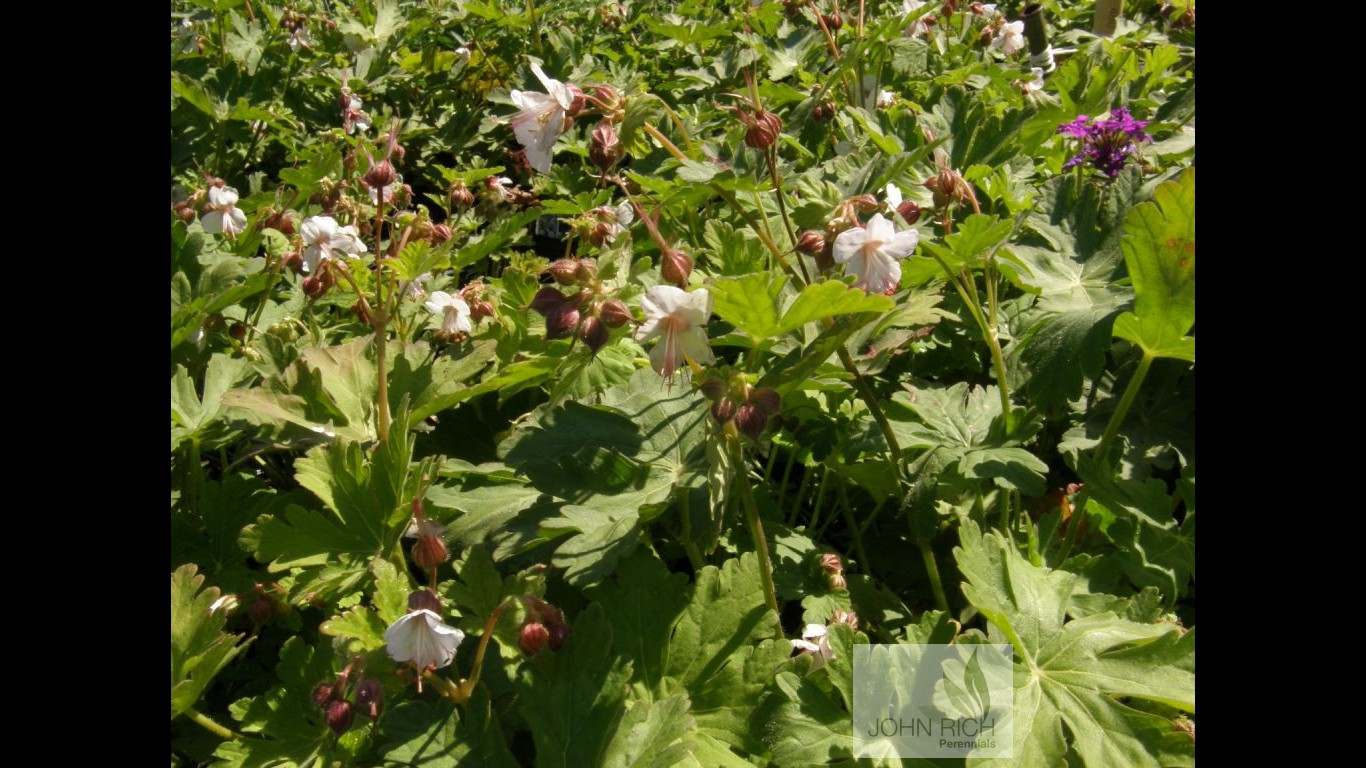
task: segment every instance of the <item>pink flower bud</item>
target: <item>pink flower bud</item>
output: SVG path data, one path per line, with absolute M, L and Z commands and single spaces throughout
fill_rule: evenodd
M 816 255 L 822 253 L 826 247 L 826 242 L 823 234 L 816 230 L 806 230 L 800 236 L 796 247 L 801 252 L 808 255 Z
M 355 700 L 362 713 L 371 719 L 377 719 L 382 710 L 383 698 L 383 690 L 378 680 L 371 678 L 365 678 L 358 683 L 355 694 Z
M 550 640 L 550 631 L 542 624 L 538 622 L 529 622 L 522 627 L 518 641 L 518 648 L 528 657 L 534 656 L 542 650 Z
M 694 265 L 692 258 L 686 253 L 680 250 L 670 249 L 663 257 L 661 261 L 661 275 L 665 281 L 672 283 L 680 287 L 685 287 Z
M 617 299 L 611 299 L 601 304 L 599 311 L 599 318 L 610 328 L 616 328 L 620 327 L 633 319 L 630 311 L 624 303 Z
M 767 424 L 767 417 L 761 409 L 756 406 L 747 404 L 740 407 L 735 416 L 735 422 L 738 429 L 751 438 L 757 440 L 762 434 Z
M 565 305 L 566 297 L 561 291 L 551 286 L 544 286 L 537 293 L 529 306 L 532 310 L 546 317 L 555 312 Z
M 347 731 L 353 722 L 354 716 L 351 703 L 344 700 L 333 700 L 327 704 L 325 717 L 328 727 L 339 736 Z
M 621 160 L 624 154 L 624 149 L 614 126 L 609 121 L 603 121 L 598 124 L 592 132 L 590 139 L 589 156 L 594 165 L 604 173 Z
M 428 610 L 439 615 L 443 612 L 442 606 L 438 597 L 430 589 L 421 589 L 410 594 L 408 601 L 408 607 L 409 611 Z
M 589 316 L 584 318 L 579 331 L 579 337 L 589 348 L 594 354 L 610 339 L 610 333 L 607 327 L 596 317 Z

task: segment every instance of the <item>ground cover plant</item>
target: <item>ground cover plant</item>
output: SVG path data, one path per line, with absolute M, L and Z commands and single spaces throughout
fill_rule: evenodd
M 853 764 L 851 658 L 856 644 L 1004 643 L 1014 647 L 1014 758 L 937 760 L 933 765 L 1178 766 L 1194 764 L 1194 1 L 1131 0 L 1109 34 L 1097 35 L 1096 4 L 818 0 L 730 2 L 173 0 L 171 11 L 171 765 L 779 766 Z

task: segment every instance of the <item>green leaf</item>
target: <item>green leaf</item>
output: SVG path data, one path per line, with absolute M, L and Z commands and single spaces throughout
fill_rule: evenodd
M 448 524 L 447 535 L 464 548 L 490 539 L 495 546 L 492 555 L 495 561 L 499 561 L 542 539 L 539 532 L 541 522 L 554 516 L 562 503 L 529 485 L 511 484 L 464 488 L 456 486 L 433 485 L 425 497 L 435 509 L 429 509 L 429 513 Z M 457 510 L 464 514 L 450 521 L 448 516 L 434 514 L 442 510 Z
M 962 382 L 946 387 L 935 384 L 896 393 L 887 414 L 904 448 L 942 448 L 940 460 L 952 467 L 964 478 L 988 479 L 1000 487 L 1017 489 L 1029 497 L 1043 494 L 1048 465 L 1019 446 L 1029 435 L 1004 436 L 992 427 L 1002 413 L 1002 405 L 995 386 L 977 387 Z M 905 423 L 905 410 L 916 419 L 915 423 Z
M 689 601 L 687 579 L 683 574 L 671 573 L 663 563 L 647 550 L 638 550 L 630 556 L 623 558 L 610 579 L 589 590 L 588 595 L 601 605 L 611 626 L 618 652 L 630 659 L 635 673 L 632 681 L 642 684 L 647 691 L 660 691 L 673 628 Z
M 536 746 L 536 765 L 554 768 L 572 768 L 601 765 L 623 714 L 626 683 L 632 673 L 630 663 L 612 654 L 613 634 L 601 606 L 593 604 L 580 613 L 566 642 L 558 651 L 546 655 L 542 664 L 521 666 L 520 680 L 523 690 L 519 698 L 519 711 L 527 722 Z
M 1187 335 L 1195 323 L 1195 171 L 1191 168 L 1183 172 L 1179 180 L 1159 185 L 1151 202 L 1136 206 L 1127 216 L 1122 246 L 1136 296 L 1134 311 L 1123 314 L 1115 321 L 1114 334 L 1139 346 L 1147 355 L 1194 361 L 1195 340 Z
M 319 682 L 334 680 L 338 668 L 330 645 L 313 647 L 298 636 L 287 638 L 279 650 L 274 684 L 262 694 L 239 700 L 231 705 L 231 712 L 240 725 L 238 729 L 250 737 L 222 742 L 214 754 L 224 765 L 258 768 L 266 766 L 296 766 L 310 763 L 328 743 L 334 742 L 335 738 L 325 724 L 322 711 L 312 702 L 311 692 Z
M 307 164 L 301 167 L 280 169 L 279 176 L 281 181 L 296 188 L 298 199 L 306 199 L 316 188 L 321 180 L 333 173 L 342 158 L 340 150 L 330 144 L 323 144 L 318 148 L 317 152 Z
M 173 571 L 171 577 L 171 718 L 178 716 L 194 705 L 213 679 L 247 644 L 238 645 L 243 636 L 223 632 L 227 611 L 210 612 L 210 607 L 219 597 L 219 590 L 213 586 L 203 590 L 204 579 L 194 564 L 185 564 Z
M 1078 463 L 1078 474 L 1090 492 L 1090 502 L 1099 505 L 1101 513 L 1114 518 L 1105 529 L 1105 534 L 1120 550 L 1118 557 L 1123 562 L 1126 575 L 1139 587 L 1156 586 L 1170 602 L 1186 594 L 1195 569 L 1195 523 L 1193 509 L 1188 509 L 1184 520 L 1179 523 L 1173 517 L 1174 503 L 1163 481 L 1154 479 L 1144 481 L 1121 479 L 1101 470 L 1085 456 Z
M 981 269 L 984 265 L 984 257 L 994 248 L 1003 243 L 1012 231 L 1013 225 L 1011 221 L 984 214 L 971 214 L 956 232 L 944 238 L 944 244 L 925 241 L 921 245 L 937 255 L 954 270 L 965 269 Z
M 961 545 L 954 554 L 967 583 L 962 586 L 966 597 L 1016 649 L 1014 732 L 1014 756 L 1005 765 L 1031 766 L 1071 764 L 1069 756 L 1088 766 L 1163 766 L 1157 756 L 1172 747 L 1164 735 L 1172 731 L 1169 719 L 1125 705 L 1121 698 L 1144 699 L 1194 713 L 1194 631 L 1184 632 L 1171 624 L 1139 624 L 1106 612 L 1064 623 L 1067 606 L 1077 575 L 1033 566 L 1008 542 L 993 533 L 984 534 L 970 519 L 960 526 Z M 1002 765 L 1001 760 L 970 761 L 969 765 Z M 1193 744 L 1186 744 L 1189 760 L 1193 760 Z
M 741 277 L 713 281 L 708 287 L 713 299 L 713 309 L 715 313 L 749 336 L 757 343 L 779 334 L 779 298 L 788 282 L 787 278 L 775 273 L 756 273 Z
M 757 557 L 750 552 L 725 562 L 721 568 L 706 565 L 697 575 L 688 606 L 676 624 L 668 646 L 665 675 L 683 686 L 691 699 L 698 730 L 751 753 L 762 750 L 748 724 L 749 715 L 776 670 L 791 654 L 791 645 L 783 638 L 778 616 L 766 609 Z
M 468 702 L 460 709 L 443 700 L 434 701 L 412 700 L 399 702 L 385 713 L 376 741 L 376 750 L 384 755 L 384 766 L 408 766 L 414 768 L 449 768 L 456 765 L 495 768 L 516 768 L 518 763 L 508 749 L 497 715 L 493 709 L 486 686 L 476 686 Z
M 778 326 L 776 335 L 796 330 L 808 323 L 841 315 L 865 313 L 884 313 L 897 306 L 890 297 L 868 294 L 863 290 L 835 281 L 826 281 L 806 286 L 785 312 Z
M 691 741 L 688 737 L 694 727 L 694 721 L 688 714 L 690 703 L 685 695 L 676 695 L 657 700 L 633 702 L 618 726 L 601 764 L 605 768 L 672 768 L 691 754 Z

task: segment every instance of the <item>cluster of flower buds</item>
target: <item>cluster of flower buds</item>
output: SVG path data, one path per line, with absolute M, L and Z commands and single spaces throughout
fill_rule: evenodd
M 538 202 L 536 195 L 514 184 L 511 179 L 504 177 L 487 176 L 484 181 L 480 196 L 482 202 L 492 209 L 504 205 L 509 205 L 518 210 L 523 210 L 534 205 Z
M 624 149 L 613 123 L 607 120 L 603 120 L 594 129 L 590 135 L 589 158 L 602 173 L 607 173 L 624 155 Z
M 618 299 L 607 297 L 607 292 L 599 279 L 596 262 L 590 259 L 562 259 L 551 264 L 547 272 L 559 285 L 581 289 L 568 296 L 555 286 L 546 286 L 540 289 L 529 307 L 546 318 L 547 339 L 567 338 L 576 335 L 595 354 L 610 338 L 610 331 L 623 326 L 632 319 L 631 311 Z
M 344 86 L 338 98 L 337 102 L 341 111 L 343 127 L 347 134 L 353 134 L 356 130 L 367 131 L 371 126 L 371 120 L 368 114 L 362 110 L 363 103 L 361 99 L 353 94 L 350 89 Z
M 304 292 L 309 298 L 315 300 L 326 294 L 336 283 L 336 276 L 330 260 L 324 260 L 319 266 L 315 274 L 311 274 L 304 278 L 301 285 Z
M 600 22 L 604 27 L 611 28 L 616 28 L 626 17 L 627 12 L 624 6 L 619 3 L 608 3 L 598 7 L 597 10 Z
M 570 225 L 577 237 L 590 242 L 596 246 L 601 247 L 612 244 L 620 234 L 624 233 L 634 220 L 634 210 L 628 201 L 615 207 L 601 206 L 571 220 Z M 557 277 L 557 282 L 571 285 Z
M 746 145 L 752 148 L 766 150 L 774 144 L 781 133 L 783 125 L 782 120 L 774 113 L 762 108 L 746 108 L 732 107 L 740 122 L 746 127 L 745 140 Z
M 571 631 L 560 610 L 537 597 L 527 595 L 522 598 L 528 614 L 526 621 L 521 629 L 518 642 L 519 649 L 528 657 L 535 656 L 548 645 L 551 651 L 558 651 L 569 635 Z
M 821 556 L 820 561 L 821 570 L 825 573 L 827 582 L 831 589 L 847 589 L 847 584 L 844 575 L 844 568 L 840 557 L 833 553 L 828 553 Z
M 712 377 L 707 378 L 700 386 L 701 391 L 712 402 L 710 413 L 717 423 L 723 425 L 733 420 L 738 430 L 756 441 L 763 433 L 767 426 L 769 418 L 779 413 L 781 409 L 781 396 L 771 388 L 757 388 L 745 381 L 743 375 L 736 375 L 729 379 Z
M 848 626 L 853 630 L 857 630 L 859 623 L 857 615 L 853 611 L 835 610 L 831 622 L 833 624 L 844 624 Z
M 479 278 L 468 284 L 458 292 L 459 297 L 469 305 L 471 321 L 476 323 L 494 315 L 494 305 L 483 296 L 488 287 Z
M 337 677 L 334 683 L 319 683 L 312 692 L 312 701 L 324 714 L 327 725 L 338 737 L 352 726 L 356 710 L 373 720 L 379 717 L 383 704 L 383 688 L 377 679 L 360 676 L 354 686 L 350 685 L 356 661 L 352 661 Z M 349 687 L 352 695 L 349 701 L 347 696 Z
M 922 184 L 932 192 L 934 207 L 946 216 L 948 207 L 955 205 L 961 206 L 971 204 L 975 211 L 978 207 L 977 199 L 971 185 L 956 171 L 949 166 L 947 156 L 940 150 L 936 150 L 935 155 L 938 168 L 937 172 Z

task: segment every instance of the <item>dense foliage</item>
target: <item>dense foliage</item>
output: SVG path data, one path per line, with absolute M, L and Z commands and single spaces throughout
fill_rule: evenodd
M 1015 649 L 1015 766 L 1194 765 L 1194 3 L 1132 0 L 1110 36 L 1093 35 L 1093 3 L 735 2 L 173 0 L 171 26 L 171 765 L 369 765 L 710 766 L 852 764 L 850 666 L 853 644 L 1009 642 Z M 1021 16 L 1042 19 L 1050 51 L 1042 56 Z

